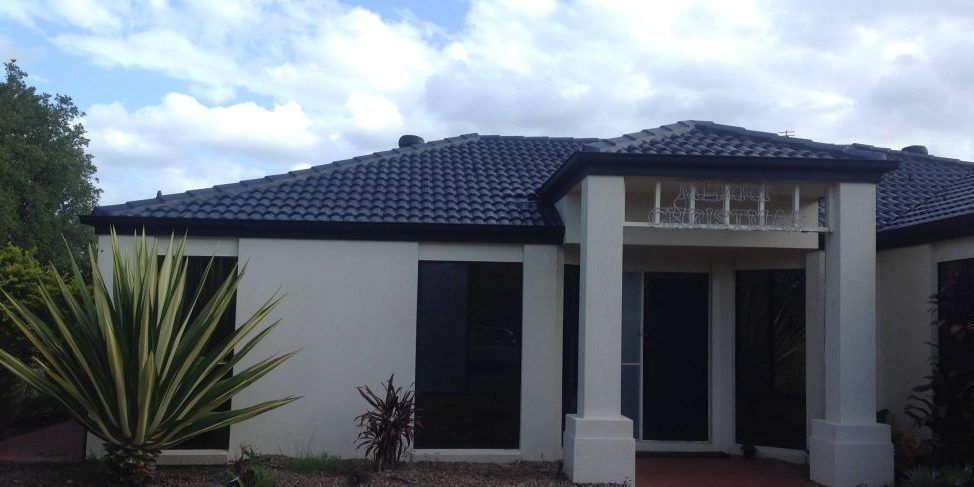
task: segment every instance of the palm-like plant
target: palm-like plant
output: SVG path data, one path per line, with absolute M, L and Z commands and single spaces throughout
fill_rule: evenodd
M 141 485 L 152 478 L 158 453 L 195 436 L 235 424 L 298 399 L 293 396 L 264 402 L 237 410 L 219 411 L 221 405 L 289 358 L 293 353 L 269 357 L 233 374 L 233 369 L 280 321 L 254 333 L 280 300 L 274 296 L 225 338 L 215 336 L 220 319 L 230 304 L 243 273 L 231 272 L 207 302 L 201 302 L 202 284 L 187 294 L 187 260 L 184 256 L 185 240 L 171 239 L 163 257 L 159 259 L 157 244 L 150 245 L 144 233 L 124 254 L 112 230 L 112 272 L 110 285 L 100 271 L 91 252 L 92 283 L 87 287 L 76 264 L 72 286 L 58 278 L 58 292 L 52 293 L 39 286 L 38 292 L 50 313 L 50 320 L 41 319 L 4 292 L 1 309 L 39 352 L 33 363 L 26 363 L 0 349 L 0 364 L 33 387 L 63 404 L 73 417 L 104 442 L 107 453 L 107 481 L 118 485 Z

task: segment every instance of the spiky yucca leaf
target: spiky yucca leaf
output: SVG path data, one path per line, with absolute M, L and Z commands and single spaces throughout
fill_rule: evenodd
M 227 311 L 245 270 L 231 273 L 208 301 L 202 302 L 203 285 L 213 261 L 207 267 L 199 285 L 186 300 L 187 260 L 184 256 L 185 239 L 171 238 L 161 260 L 156 242 L 151 245 L 144 233 L 136 238 L 132 249 L 122 249 L 113 229 L 111 239 L 112 276 L 103 276 L 91 252 L 92 281 L 89 289 L 75 264 L 73 286 L 58 278 L 59 293 L 55 296 L 39 286 L 38 290 L 51 315 L 50 320 L 42 320 L 4 292 L 0 308 L 39 353 L 33 364 L 25 363 L 0 349 L 0 364 L 38 390 L 60 401 L 76 420 L 105 442 L 115 454 L 129 452 L 141 457 L 148 451 L 150 456 L 200 434 L 232 425 L 296 400 L 295 396 L 271 400 L 237 410 L 219 411 L 218 407 L 292 356 L 293 352 L 269 358 L 234 373 L 233 369 L 279 322 L 257 330 L 281 299 L 273 296 L 231 333 L 218 341 L 214 339 L 221 316 Z

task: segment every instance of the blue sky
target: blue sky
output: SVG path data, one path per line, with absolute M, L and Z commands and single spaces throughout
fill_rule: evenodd
M 459 0 L 338 2 L 333 0 L 148 1 L 109 0 L 0 1 L 0 56 L 17 59 L 41 90 L 70 95 L 87 114 L 84 119 L 107 204 L 286 171 L 392 147 L 401 133 L 415 133 L 431 139 L 471 132 L 534 135 L 612 136 L 685 119 L 704 119 L 770 131 L 793 130 L 798 136 L 831 142 L 859 142 L 896 147 L 919 143 L 942 155 L 974 160 L 974 34 L 974 12 L 964 0 L 863 2 L 778 0 L 595 1 L 591 0 Z

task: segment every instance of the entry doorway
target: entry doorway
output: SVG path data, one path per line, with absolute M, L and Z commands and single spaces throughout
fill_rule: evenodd
M 638 440 L 665 442 L 706 442 L 710 440 L 709 376 L 710 358 L 709 341 L 710 275 L 703 273 L 655 273 L 626 273 L 623 280 L 622 413 L 634 421 L 634 437 Z

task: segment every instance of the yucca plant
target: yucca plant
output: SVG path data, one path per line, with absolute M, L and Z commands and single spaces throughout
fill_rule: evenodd
M 383 396 L 378 395 L 367 386 L 357 388 L 358 392 L 369 405 L 371 409 L 355 418 L 359 427 L 363 428 L 358 437 L 359 442 L 357 448 L 365 448 L 366 456 L 372 458 L 377 471 L 397 468 L 403 456 L 412 445 L 417 425 L 414 392 L 394 386 L 394 374 L 383 384 Z
M 59 277 L 57 292 L 37 288 L 51 318 L 43 320 L 4 292 L 0 308 L 40 353 L 28 364 L 0 349 L 0 364 L 36 389 L 60 402 L 74 418 L 105 443 L 107 482 L 116 485 L 142 485 L 152 479 L 158 454 L 193 437 L 238 423 L 296 400 L 294 396 L 272 400 L 236 410 L 220 411 L 220 406 L 289 358 L 293 353 L 269 357 L 234 373 L 233 369 L 280 321 L 257 331 L 263 320 L 271 313 L 281 298 L 273 296 L 224 338 L 215 335 L 221 318 L 228 308 L 244 272 L 231 272 L 206 303 L 201 299 L 207 268 L 199 287 L 187 291 L 187 260 L 184 256 L 185 239 L 171 238 L 162 258 L 155 242 L 150 246 L 144 233 L 136 238 L 133 248 L 121 249 L 114 229 L 111 234 L 112 276 L 109 284 L 89 251 L 92 279 L 87 286 L 75 261 L 71 286 Z

